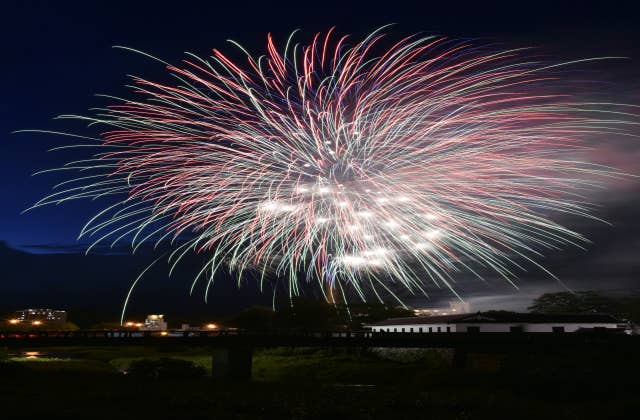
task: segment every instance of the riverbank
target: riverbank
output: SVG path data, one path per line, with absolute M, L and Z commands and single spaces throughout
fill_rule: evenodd
M 66 348 L 57 350 L 69 358 L 16 359 L 0 376 L 0 404 L 4 418 L 50 418 L 54 416 L 77 419 L 192 419 L 343 419 L 502 419 L 619 419 L 634 418 L 639 411 L 637 362 L 622 368 L 594 370 L 578 359 L 578 363 L 550 366 L 545 370 L 518 368 L 507 365 L 502 369 L 455 369 L 447 365 L 447 358 L 429 353 L 401 357 L 377 354 L 373 352 L 320 349 L 276 349 L 255 351 L 252 381 L 243 383 L 215 383 L 210 376 L 210 356 L 202 349 L 175 349 L 161 352 L 146 348 Z M 191 378 L 149 380 L 125 374 L 133 361 L 144 359 L 158 359 L 162 357 L 185 360 L 207 368 L 207 376 Z M 604 361 L 592 359 L 595 364 Z

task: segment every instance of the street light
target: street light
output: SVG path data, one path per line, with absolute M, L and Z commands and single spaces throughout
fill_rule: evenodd
M 206 328 L 209 329 L 216 329 L 218 328 L 217 324 L 213 323 L 210 323 L 206 325 Z
M 14 325 L 18 324 L 21 321 L 18 319 L 10 319 L 8 322 L 9 324 Z

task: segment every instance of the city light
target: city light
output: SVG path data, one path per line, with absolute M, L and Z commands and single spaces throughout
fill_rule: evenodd
M 210 323 L 206 325 L 206 328 L 209 329 L 216 329 L 218 328 L 217 324 L 213 323 Z
M 7 322 L 10 324 L 15 325 L 19 323 L 21 321 L 17 319 L 11 319 Z
M 42 325 L 42 321 L 36 320 L 35 319 L 32 323 L 32 325 L 37 326 Z

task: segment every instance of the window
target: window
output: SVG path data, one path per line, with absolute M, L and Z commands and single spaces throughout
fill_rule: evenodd
M 403 328 L 400 330 L 404 333 L 405 332 L 405 328 Z
M 421 326 L 419 329 L 419 333 L 422 333 L 423 332 L 423 328 Z
M 468 326 L 467 328 L 467 332 L 470 333 L 479 333 L 480 331 L 480 327 L 478 326 Z
M 414 331 L 414 329 L 412 328 L 410 328 L 410 332 L 413 333 Z
M 393 332 L 397 332 L 397 328 L 394 328 Z
M 441 332 L 441 327 L 437 327 L 437 332 Z
M 451 332 L 451 327 L 447 326 L 446 328 L 446 332 Z
M 515 333 L 520 333 L 524 331 L 523 326 L 510 326 L 510 332 Z
M 555 333 L 564 333 L 565 331 L 565 327 L 563 326 L 556 326 L 552 327 L 552 332 Z
M 433 328 L 431 327 L 429 327 L 428 330 L 429 333 L 433 332 Z

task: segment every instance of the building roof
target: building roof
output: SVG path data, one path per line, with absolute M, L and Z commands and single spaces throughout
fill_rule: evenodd
M 612 316 L 604 314 L 543 314 L 519 313 L 498 311 L 481 313 L 448 315 L 444 316 L 425 316 L 415 317 L 393 318 L 371 324 L 372 326 L 414 325 L 476 323 L 480 324 L 489 323 L 557 323 L 561 324 L 582 323 L 619 323 L 620 321 Z

